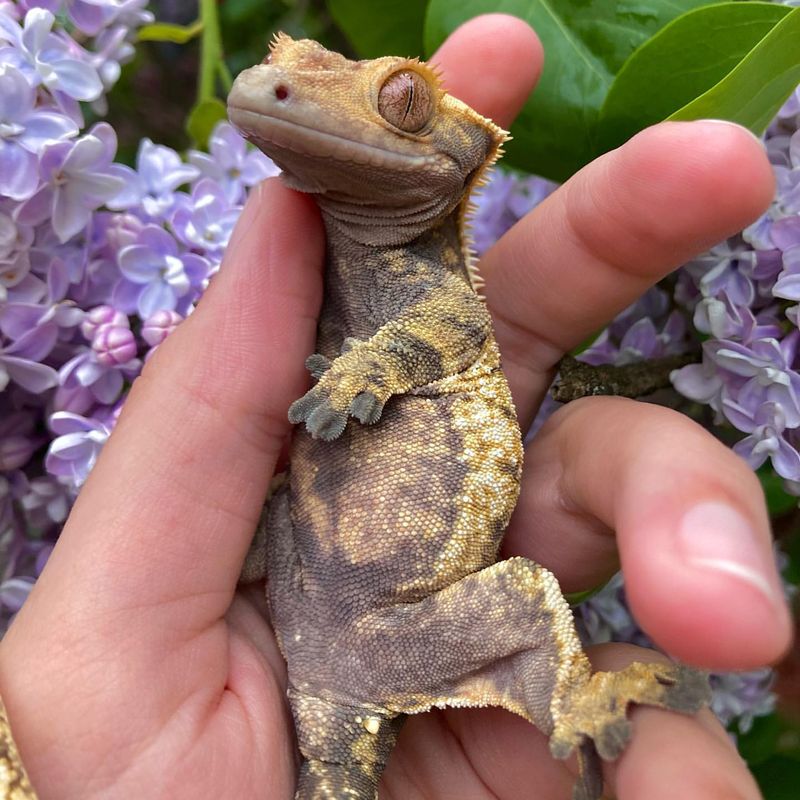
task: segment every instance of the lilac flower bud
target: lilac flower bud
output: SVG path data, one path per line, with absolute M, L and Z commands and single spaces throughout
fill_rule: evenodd
M 141 336 L 151 347 L 155 347 L 163 342 L 167 337 L 177 326 L 184 319 L 181 315 L 174 311 L 162 309 L 149 316 L 145 321 L 141 330 Z
M 137 348 L 134 335 L 127 326 L 109 324 L 100 326 L 96 331 L 91 346 L 99 363 L 105 366 L 115 366 L 125 364 L 132 360 L 136 356 Z
M 102 305 L 94 308 L 87 312 L 81 325 L 81 332 L 87 340 L 91 341 L 100 327 L 107 325 L 118 327 L 129 327 L 128 316 L 109 305 Z

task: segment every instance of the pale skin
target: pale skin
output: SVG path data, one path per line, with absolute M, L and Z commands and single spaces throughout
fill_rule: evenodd
M 323 233 L 314 203 L 271 179 L 251 194 L 218 276 L 192 316 L 169 338 L 136 382 L 114 433 L 103 452 L 32 595 L 0 646 L 0 687 L 25 764 L 42 798 L 287 798 L 293 794 L 296 766 L 292 728 L 284 697 L 285 671 L 257 587 L 237 592 L 237 577 L 269 483 L 290 432 L 286 409 L 308 386 L 303 360 L 312 351 L 321 292 Z M 631 401 L 604 398 L 579 401 L 556 413 L 527 449 L 523 493 L 504 546 L 505 555 L 526 555 L 553 569 L 566 592 L 596 587 L 622 563 L 634 613 L 657 643 L 688 663 L 716 669 L 750 668 L 774 661 L 789 647 L 790 625 L 771 555 L 768 519 L 759 485 L 744 462 L 687 419 L 669 410 Z M 548 386 L 559 356 L 583 340 L 670 270 L 752 221 L 767 205 L 774 188 L 761 145 L 737 126 L 701 122 L 657 126 L 590 165 L 521 222 L 483 260 L 486 292 L 523 429 L 529 424 Z M 532 726 L 504 711 L 488 709 L 439 712 L 409 719 L 384 776 L 382 799 L 569 797 L 576 765 L 551 761 L 544 739 Z M 723 731 L 707 711 L 694 717 L 642 708 L 634 713 L 635 736 L 621 759 L 605 769 L 609 791 L 622 799 L 758 798 L 756 786 Z M 503 126 L 509 126 L 542 68 L 542 50 L 533 32 L 521 21 L 495 14 L 467 23 L 436 55 L 448 90 Z M 606 669 L 653 657 L 628 646 L 596 647 L 595 664 Z M 739 515 L 720 531 L 700 506 Z M 690 545 L 676 543 L 684 518 Z M 699 540 L 712 543 L 713 554 L 693 550 Z

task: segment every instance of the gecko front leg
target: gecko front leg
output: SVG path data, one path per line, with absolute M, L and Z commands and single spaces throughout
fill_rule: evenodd
M 385 404 L 392 395 L 402 394 L 462 371 L 475 362 L 491 329 L 491 321 L 486 307 L 463 280 L 454 275 L 448 275 L 441 285 L 432 290 L 424 300 L 408 308 L 365 341 L 348 340 L 348 348 L 332 362 L 315 353 L 306 362 L 311 373 L 319 379 L 317 384 L 289 408 L 289 420 L 294 423 L 304 422 L 312 436 L 327 440 L 336 439 L 343 431 L 350 416 L 365 424 L 373 424 L 380 418 Z

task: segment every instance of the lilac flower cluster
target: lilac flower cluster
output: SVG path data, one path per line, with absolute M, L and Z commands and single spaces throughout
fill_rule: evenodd
M 142 140 L 134 169 L 115 162 L 116 132 L 104 121 L 85 128 L 83 103 L 92 103 L 95 114 L 103 111 L 105 94 L 119 77 L 120 66 L 134 54 L 131 41 L 139 25 L 152 20 L 143 0 L 19 0 L 12 4 L 0 0 L 0 633 L 22 603 L 45 562 L 73 500 L 113 428 L 129 386 L 151 353 L 191 310 L 217 268 L 249 187 L 278 170 L 263 154 L 251 150 L 228 124 L 219 124 L 209 142 L 209 153 L 190 152 L 186 161 L 169 148 Z

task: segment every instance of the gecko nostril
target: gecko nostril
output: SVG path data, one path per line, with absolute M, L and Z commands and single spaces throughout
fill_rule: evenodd
M 277 100 L 282 101 L 286 100 L 289 96 L 289 91 L 287 87 L 283 85 L 279 85 L 274 88 L 274 93 Z

